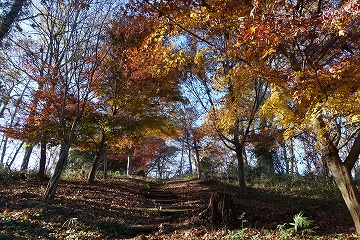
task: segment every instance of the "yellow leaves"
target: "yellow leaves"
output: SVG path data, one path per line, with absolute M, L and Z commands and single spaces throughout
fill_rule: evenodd
M 194 58 L 194 63 L 198 66 L 204 65 L 202 64 L 206 61 L 205 54 L 205 53 L 207 49 L 205 48 L 203 48 L 198 51 L 197 52 Z
M 196 54 L 194 58 L 194 64 L 195 64 L 198 76 L 202 78 L 205 74 L 205 70 L 207 67 L 205 63 L 206 63 L 206 58 L 205 54 L 207 49 L 205 48 L 201 48 Z
M 339 36 L 345 36 L 345 31 L 343 30 L 339 30 L 338 35 Z
M 281 92 L 281 89 L 279 89 L 275 86 L 273 86 L 273 90 L 269 98 L 265 102 L 261 108 L 260 113 L 259 112 L 260 117 L 265 119 L 270 118 L 274 118 L 275 122 L 276 122 L 285 129 L 283 136 L 285 140 L 291 138 L 295 133 L 298 126 L 301 126 L 302 121 L 296 114 L 294 110 L 290 108 L 289 104 L 289 100 L 286 95 Z
M 277 51 L 273 48 L 269 48 L 271 49 L 265 49 L 265 50 L 263 54 L 262 59 L 265 59 L 268 55 L 272 55 L 271 54 L 276 52 Z
M 165 46 L 161 44 L 157 44 L 152 47 L 147 57 L 145 68 L 147 73 L 149 73 L 152 77 L 156 78 L 168 76 L 174 72 L 178 72 L 187 60 L 186 55 L 184 51 L 177 51 L 177 52 L 173 50 L 174 46 L 170 45 L 171 46 Z
M 295 135 L 295 132 L 293 128 L 288 128 L 284 131 L 283 136 L 284 140 L 287 140 L 291 138 Z
M 198 14 L 195 12 L 191 12 L 190 15 L 191 18 L 193 18 L 197 17 Z
M 358 114 L 354 114 L 349 116 L 349 122 L 352 123 L 359 123 L 360 121 L 360 113 Z
M 261 108 L 260 115 L 262 117 L 269 117 L 275 116 L 278 120 L 286 125 L 286 122 L 292 122 L 288 119 L 294 120 L 295 118 L 294 114 L 285 103 L 286 97 L 278 91 L 274 90 Z

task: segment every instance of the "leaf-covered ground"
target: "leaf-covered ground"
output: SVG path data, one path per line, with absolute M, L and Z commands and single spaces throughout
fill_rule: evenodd
M 263 187 L 253 187 L 249 189 L 249 196 L 245 198 L 239 197 L 236 187 L 213 180 L 183 180 L 161 181 L 142 179 L 119 178 L 99 181 L 91 186 L 79 181 L 74 182 L 66 181 L 61 181 L 55 200 L 45 203 L 41 198 L 47 183 L 36 179 L 27 180 L 5 181 L 0 182 L 0 239 L 182 239 L 356 239 L 350 216 L 342 200 L 336 191 L 330 190 L 303 189 L 300 191 L 288 189 L 279 190 L 273 186 Z M 231 193 L 237 209 L 241 214 L 239 218 L 239 227 L 235 229 L 230 229 L 220 226 L 214 226 L 199 216 L 207 207 L 210 195 L 214 191 Z M 277 229 L 278 225 L 286 223 L 284 229 L 290 228 L 293 221 L 293 216 L 300 212 L 313 221 L 311 227 L 315 232 L 308 235 L 292 234 Z

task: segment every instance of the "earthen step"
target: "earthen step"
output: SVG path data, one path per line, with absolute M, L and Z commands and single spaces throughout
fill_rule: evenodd
M 167 209 L 171 209 L 175 210 L 177 209 L 184 210 L 195 210 L 199 208 L 199 206 L 195 206 L 183 205 L 168 205 L 170 206 L 165 206 L 163 207 Z
M 173 204 L 177 203 L 177 201 L 173 199 L 151 199 L 149 200 L 153 200 L 154 203 L 159 204 Z
M 150 211 L 148 212 L 155 211 L 156 211 L 160 213 L 170 214 L 174 213 L 183 212 L 189 211 L 189 209 L 176 209 L 168 208 L 165 206 L 160 209 L 156 208 L 136 208 L 136 210 L 145 211 Z
M 175 196 L 171 195 L 167 195 L 163 194 L 165 195 L 159 194 L 161 195 L 157 194 L 144 194 L 143 196 L 147 199 L 154 199 L 159 200 L 163 199 L 168 200 L 174 200 L 179 199 Z
M 137 233 L 151 233 L 155 231 L 159 230 L 159 225 L 161 224 L 150 224 L 148 225 L 138 225 L 128 226 L 125 228 L 129 231 Z

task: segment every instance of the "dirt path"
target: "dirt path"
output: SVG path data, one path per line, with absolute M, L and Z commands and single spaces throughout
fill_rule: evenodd
M 143 211 L 146 215 L 150 215 L 148 223 L 130 226 L 128 228 L 135 233 L 141 234 L 148 233 L 161 233 L 179 230 L 179 225 L 185 221 L 190 224 L 191 219 L 203 210 L 206 205 L 206 201 L 199 202 L 198 199 L 191 201 L 192 195 L 184 195 L 178 188 L 179 184 L 185 184 L 182 186 L 186 188 L 186 181 L 170 181 L 160 180 L 158 181 L 148 183 L 148 187 L 142 190 L 141 193 L 144 197 L 144 201 L 141 207 L 136 208 L 136 210 Z

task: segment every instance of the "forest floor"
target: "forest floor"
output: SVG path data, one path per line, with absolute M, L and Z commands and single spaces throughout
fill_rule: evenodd
M 356 239 L 355 233 L 349 213 L 339 194 L 333 189 L 310 189 L 295 190 L 290 187 L 280 189 L 274 186 L 254 186 L 249 188 L 249 193 L 247 197 L 239 197 L 237 187 L 215 180 L 154 180 L 142 178 L 119 178 L 115 179 L 100 180 L 93 185 L 89 185 L 79 181 L 61 181 L 55 200 L 44 202 L 41 198 L 47 183 L 36 179 L 5 181 L 0 182 L 0 239 Z M 240 214 L 238 228 L 230 229 L 223 226 L 215 226 L 201 217 L 201 213 L 207 208 L 211 194 L 214 190 L 231 194 L 237 210 Z M 292 228 L 293 216 L 300 212 L 313 222 L 311 226 L 306 228 L 315 231 L 310 234 L 291 233 L 285 229 Z M 277 227 L 284 224 L 282 230 Z

